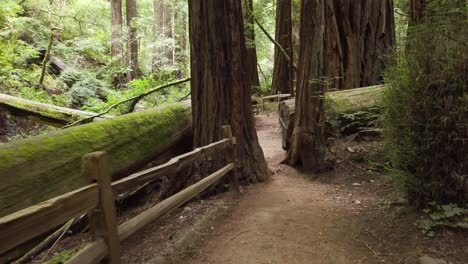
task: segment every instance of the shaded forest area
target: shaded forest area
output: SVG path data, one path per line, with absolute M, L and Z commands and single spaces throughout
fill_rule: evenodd
M 233 171 L 242 185 L 270 182 L 272 174 L 257 137 L 255 114 L 264 110 L 264 96 L 277 95 L 276 103 L 266 104 L 267 111 L 279 111 L 285 156 L 282 162 L 303 172 L 321 175 L 333 170 L 339 161 L 332 149 L 336 139 L 364 140 L 371 138 L 381 144 L 373 164 L 396 187 L 394 191 L 413 210 L 421 212 L 421 218 L 416 223 L 426 235 L 431 236 L 444 229 L 466 232 L 468 225 L 468 69 L 468 4 L 463 0 L 188 0 L 3 0 L 0 8 L 0 218 L 86 185 L 86 180 L 81 177 L 79 160 L 84 154 L 99 150 L 107 151 L 113 168 L 112 181 L 161 163 L 173 157 L 220 140 L 223 136 L 223 126 L 231 125 L 236 142 L 234 149 L 236 165 Z M 177 177 L 168 177 L 125 192 L 119 201 L 124 208 L 126 199 L 141 195 L 161 201 L 212 173 L 229 159 L 223 155 L 212 155 L 177 173 Z M 4 259 L 35 258 L 26 254 L 34 246 L 26 245 L 25 249 L 7 253 Z M 228 184 L 225 180 L 204 195 L 226 192 Z

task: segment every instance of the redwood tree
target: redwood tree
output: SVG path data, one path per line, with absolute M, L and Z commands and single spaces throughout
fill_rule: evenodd
M 189 0 L 190 39 L 191 49 L 191 76 L 194 147 L 203 146 L 222 138 L 221 126 L 230 124 L 237 139 L 237 151 L 241 180 L 245 183 L 263 182 L 269 179 L 270 175 L 265 159 L 256 134 L 251 101 L 251 80 L 247 78 L 246 65 L 246 47 L 242 11 L 240 0 Z
M 325 153 L 326 143 L 324 134 L 323 109 L 323 101 L 321 97 L 323 93 L 324 89 L 322 78 L 325 74 L 325 53 L 324 49 L 326 40 L 325 35 L 325 0 L 302 0 L 300 26 L 300 44 L 298 60 L 297 87 L 297 93 L 295 111 L 295 121 L 292 139 L 292 144 L 288 152 L 287 161 L 290 165 L 302 165 L 303 169 L 310 171 L 318 171 L 324 168 L 325 164 Z
M 135 79 L 138 75 L 139 64 L 138 61 L 138 48 L 137 29 L 133 23 L 133 19 L 137 17 L 137 11 L 136 0 L 126 0 L 126 17 L 128 32 L 128 52 L 127 50 L 128 58 L 128 63 L 130 70 L 127 75 L 128 81 Z
M 395 28 L 393 10 L 393 0 L 324 0 L 325 26 L 326 43 L 325 50 L 325 54 L 327 63 L 325 72 L 331 87 L 338 89 L 347 89 L 378 84 L 382 82 L 382 74 L 385 67 L 385 60 L 384 55 L 391 51 L 395 44 Z
M 117 57 L 122 55 L 123 50 L 122 39 L 122 26 L 123 22 L 122 9 L 122 4 L 121 0 L 111 0 L 111 14 L 112 18 L 111 25 L 112 29 L 111 44 L 111 53 L 113 57 Z
M 274 61 L 274 67 L 272 85 L 272 93 L 289 93 L 294 94 L 293 83 L 294 74 L 293 63 L 293 50 L 292 37 L 291 0 L 279 0 L 276 9 L 276 31 L 275 36 L 276 40 L 286 52 L 291 60 L 287 59 L 277 46 L 275 46 Z
M 242 0 L 244 5 L 243 8 L 243 12 L 245 21 L 245 32 L 247 48 L 246 55 L 246 67 L 251 79 L 251 85 L 255 87 L 259 87 L 260 85 L 258 70 L 257 65 L 257 54 L 255 41 L 256 41 L 255 35 L 254 24 L 254 18 L 252 13 L 253 11 L 253 0 Z

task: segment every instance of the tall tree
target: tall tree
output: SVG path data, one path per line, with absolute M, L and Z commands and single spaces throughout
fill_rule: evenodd
M 255 87 L 259 87 L 260 85 L 258 70 L 257 65 L 257 56 L 255 32 L 254 26 L 253 7 L 253 0 L 243 0 L 243 12 L 245 28 L 245 33 L 247 48 L 246 59 L 246 67 L 251 79 L 251 85 Z
M 154 0 L 154 33 L 160 43 L 156 47 L 153 53 L 153 71 L 160 70 L 162 66 L 174 65 L 175 61 L 175 43 L 173 43 L 175 22 L 175 15 L 176 11 L 174 8 L 175 2 L 170 2 L 166 0 Z
M 322 98 L 324 87 L 322 78 L 325 74 L 325 11 L 325 0 L 302 0 L 301 8 L 300 29 L 300 44 L 298 60 L 297 85 L 297 94 L 295 110 L 295 121 L 291 147 L 289 149 L 286 161 L 291 165 L 302 165 L 303 169 L 310 171 L 318 171 L 324 168 L 325 164 L 325 153 L 326 143 L 324 135 L 323 108 L 323 102 Z
M 395 28 L 393 10 L 393 0 L 325 0 L 326 28 L 326 56 L 327 60 L 326 75 L 329 79 L 331 86 L 338 89 L 347 89 L 377 84 L 382 81 L 382 73 L 385 67 L 385 60 L 384 55 L 392 50 L 395 44 Z
M 276 31 L 275 36 L 276 40 L 286 52 L 291 60 L 288 60 L 280 50 L 278 46 L 275 46 L 274 59 L 274 67 L 272 83 L 272 93 L 289 93 L 294 94 L 293 81 L 294 76 L 293 61 L 293 52 L 292 33 L 291 0 L 278 0 L 276 11 Z
M 138 46 L 137 29 L 134 24 L 134 20 L 137 16 L 137 7 L 136 0 L 126 0 L 126 19 L 128 31 L 128 61 L 129 69 L 127 76 L 128 81 L 130 81 L 137 78 L 139 69 L 138 56 Z
M 412 25 L 421 21 L 424 15 L 425 8 L 426 4 L 426 0 L 410 0 L 409 3 L 409 11 L 408 9 L 409 21 L 410 25 Z
M 246 77 L 246 48 L 241 4 L 241 0 L 189 0 L 189 8 L 191 55 L 191 70 L 192 106 L 194 141 L 194 147 L 202 146 L 218 140 L 222 137 L 221 127 L 228 124 L 232 126 L 233 133 L 237 140 L 236 151 L 237 151 L 241 180 L 245 182 L 262 182 L 268 180 L 270 175 L 265 159 L 256 134 L 251 101 L 251 80 Z
M 111 12 L 112 18 L 111 25 L 112 29 L 111 44 L 111 51 L 112 57 L 117 57 L 121 56 L 123 51 L 122 38 L 122 26 L 123 22 L 122 9 L 122 1 L 120 0 L 111 0 Z

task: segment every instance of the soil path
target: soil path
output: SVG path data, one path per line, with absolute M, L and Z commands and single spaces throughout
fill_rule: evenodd
M 352 221 L 357 219 L 353 216 L 363 209 L 359 201 L 354 203 L 349 199 L 335 199 L 339 197 L 351 197 L 353 194 L 337 195 L 337 187 L 327 182 L 319 181 L 312 182 L 306 176 L 288 167 L 279 164 L 284 155 L 276 113 L 269 113 L 257 117 L 257 127 L 259 139 L 270 167 L 274 173 L 272 182 L 265 184 L 261 184 L 248 188 L 238 204 L 234 208 L 230 217 L 226 217 L 223 221 L 214 227 L 208 238 L 195 250 L 196 254 L 181 262 L 188 263 L 237 263 L 241 264 L 256 263 L 370 263 L 379 262 L 375 255 L 358 239 L 360 228 Z

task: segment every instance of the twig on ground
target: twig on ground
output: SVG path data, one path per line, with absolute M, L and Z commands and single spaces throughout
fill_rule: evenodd
M 244 231 L 243 231 L 237 234 L 237 235 L 230 239 L 232 242 L 234 240 L 239 236 L 244 233 L 250 232 L 250 230 L 246 230 Z

